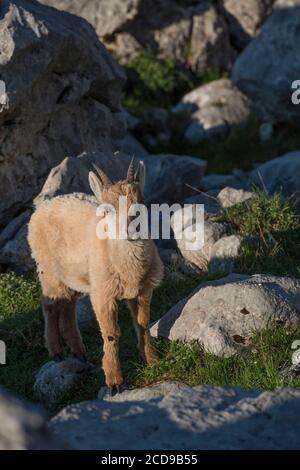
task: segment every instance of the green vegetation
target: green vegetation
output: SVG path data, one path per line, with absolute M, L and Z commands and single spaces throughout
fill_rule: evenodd
M 161 144 L 147 149 L 152 153 L 173 153 L 183 155 L 188 155 L 207 160 L 208 164 L 207 173 L 214 173 L 229 174 L 235 169 L 249 170 L 253 168 L 254 164 L 267 161 L 282 155 L 288 152 L 300 149 L 300 138 L 299 131 L 292 125 L 283 125 L 275 127 L 273 136 L 268 142 L 261 142 L 259 132 L 260 123 L 253 117 L 246 126 L 234 128 L 228 136 L 216 138 L 201 143 L 196 145 L 191 144 L 176 135 L 176 123 L 174 123 L 175 131 L 170 142 Z M 179 120 L 185 117 L 179 116 Z
M 128 79 L 127 87 L 125 91 L 124 106 L 131 112 L 137 116 L 141 115 L 145 108 L 154 106 L 162 107 L 167 109 L 174 104 L 186 93 L 192 89 L 215 79 L 220 78 L 220 74 L 212 72 L 200 77 L 175 65 L 174 61 L 170 59 L 159 60 L 149 52 L 143 51 L 129 62 L 125 67 Z
M 291 345 L 293 340 L 300 337 L 300 327 L 290 332 L 279 327 L 275 327 L 257 334 L 253 339 L 252 348 L 230 358 L 220 358 L 212 354 L 204 353 L 197 343 L 186 345 L 180 342 L 166 342 L 162 340 L 158 343 L 162 354 L 162 359 L 152 366 L 140 370 L 137 382 L 141 385 L 166 380 L 179 380 L 191 385 L 210 384 L 222 386 L 227 384 L 239 386 L 246 389 L 272 389 L 283 385 L 283 380 L 279 374 L 280 368 L 291 364 Z M 289 385 L 294 387 L 300 387 L 300 379 L 290 384 L 285 381 L 284 385 Z
M 271 196 L 261 191 L 256 191 L 254 197 L 251 201 L 236 205 L 228 209 L 220 218 L 225 221 L 234 225 L 234 232 L 244 236 L 254 236 L 252 243 L 245 243 L 241 251 L 238 265 L 236 270 L 242 273 L 270 273 L 278 275 L 292 275 L 296 277 L 300 277 L 300 253 L 298 248 L 300 245 L 300 216 L 299 209 L 293 201 L 284 199 L 279 193 Z

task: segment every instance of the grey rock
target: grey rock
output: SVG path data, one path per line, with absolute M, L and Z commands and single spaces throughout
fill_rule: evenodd
M 79 326 L 84 328 L 89 326 L 93 323 L 95 319 L 95 315 L 91 304 L 89 296 L 85 295 L 86 296 L 83 296 L 77 301 L 76 306 L 76 310 L 77 318 Z
M 248 189 L 248 175 L 241 171 L 236 171 L 231 175 L 215 174 L 211 174 L 203 177 L 201 183 L 201 188 L 203 191 L 220 190 L 226 187 L 230 187 L 236 189 Z
M 223 7 L 222 11 L 229 24 L 229 28 L 234 45 L 240 50 L 247 46 L 250 41 L 257 35 L 265 19 L 271 11 L 274 0 L 224 0 L 222 5 Z
M 17 231 L 16 235 L 3 246 L 0 251 L 0 263 L 8 266 L 13 269 L 17 272 L 21 274 L 25 273 L 33 269 L 35 265 L 31 255 L 30 249 L 27 240 L 27 234 L 28 232 L 27 223 L 23 223 L 25 224 Z
M 249 345 L 254 332 L 261 330 L 274 323 L 289 325 L 297 324 L 300 319 L 300 282 L 292 278 L 261 275 L 248 276 L 244 275 L 232 274 L 227 277 L 200 285 L 197 289 L 170 309 L 166 314 L 151 327 L 151 335 L 156 336 L 162 336 L 170 339 L 186 341 L 197 340 L 202 344 L 205 350 L 220 356 L 231 356 L 244 347 Z
M 181 449 L 185 450 L 216 449 L 277 449 L 300 449 L 300 432 L 299 421 L 295 418 L 300 412 L 300 390 L 283 388 L 272 392 L 250 391 L 232 387 L 225 388 L 203 385 L 191 388 L 185 387 L 167 392 L 163 396 L 145 395 L 145 389 L 139 392 L 148 398 L 139 401 L 137 390 L 129 391 L 123 401 L 89 401 L 67 406 L 48 423 L 50 429 L 58 439 L 64 439 L 73 449 L 114 450 L 121 449 L 128 450 L 149 449 L 166 450 Z
M 102 38 L 108 35 L 112 35 L 115 31 L 119 31 L 126 23 L 134 18 L 138 11 L 139 0 L 127 0 L 123 1 L 117 0 L 88 0 L 84 2 L 81 0 L 41 0 L 41 3 L 63 10 L 68 11 L 84 18 L 91 24 L 93 25 L 98 34 L 98 36 Z
M 246 191 L 242 189 L 237 189 L 230 187 L 224 187 L 219 193 L 217 197 L 218 200 L 222 208 L 228 208 L 240 203 L 242 203 L 246 201 L 248 201 L 253 197 L 253 193 L 249 191 Z
M 146 177 L 145 196 L 148 203 L 157 202 L 171 202 L 184 199 L 191 191 L 185 184 L 199 186 L 206 167 L 206 161 L 187 156 L 167 155 L 161 155 L 139 155 L 139 159 L 144 161 L 146 166 Z M 40 193 L 35 200 L 36 206 L 45 199 L 48 199 L 58 195 L 76 192 L 89 194 L 91 192 L 88 182 L 88 173 L 92 168 L 92 162 L 96 162 L 110 177 L 114 181 L 122 179 L 126 176 L 128 166 L 132 156 L 117 151 L 113 154 L 98 152 L 92 152 L 88 153 L 84 153 L 78 157 L 66 157 L 61 164 L 52 169 Z
M 300 377 L 300 364 L 296 364 L 298 365 L 292 365 L 285 368 L 280 371 L 280 375 L 284 378 L 283 379 L 291 381 L 298 380 Z
M 93 169 L 92 164 L 93 162 L 99 165 L 108 175 L 113 180 L 118 180 L 123 179 L 126 174 L 131 157 L 120 152 L 116 153 L 90 152 L 85 152 L 77 157 L 67 157 L 57 166 L 51 170 L 41 192 L 35 199 L 35 206 L 46 199 L 50 199 L 56 196 L 72 193 L 82 193 L 91 194 L 88 181 L 88 173 Z
M 264 189 L 270 193 L 281 192 L 286 197 L 294 196 L 295 198 L 299 199 L 300 193 L 300 152 L 292 152 L 269 161 L 256 167 L 250 174 L 250 179 L 249 177 L 250 184 Z
M 147 203 L 157 203 L 166 202 L 170 203 L 182 201 L 194 191 L 189 186 L 199 188 L 207 165 L 206 161 L 201 159 L 183 155 L 164 154 L 158 155 L 146 155 L 141 158 L 144 162 L 146 166 L 146 178 L 145 195 Z
M 229 224 L 222 223 L 214 221 L 214 216 L 220 213 L 222 209 L 216 205 L 205 205 L 204 201 L 208 199 L 204 195 L 200 195 L 197 201 L 195 196 L 184 201 L 193 201 L 192 207 L 195 204 L 204 204 L 204 219 L 196 219 L 195 211 L 191 217 L 184 215 L 183 219 L 183 211 L 186 210 L 187 206 L 175 212 L 171 219 L 171 224 L 178 249 L 184 260 L 191 266 L 198 271 L 205 271 L 209 270 L 227 272 L 231 272 L 238 257 L 240 248 L 244 238 L 237 235 L 228 235 L 230 228 Z M 196 241 L 193 234 L 197 234 L 200 241 L 200 234 L 204 232 L 203 245 L 198 247 L 194 242 Z M 176 220 L 185 220 L 185 225 L 181 231 L 176 226 Z
M 263 143 L 268 142 L 272 137 L 274 133 L 274 128 L 273 124 L 269 122 L 270 123 L 264 123 L 260 125 L 259 131 L 260 141 Z
M 213 245 L 210 257 L 209 264 L 209 268 L 214 271 L 228 272 L 232 272 L 234 268 L 234 265 L 238 257 L 243 239 L 243 237 L 236 235 L 230 235 L 228 236 L 223 236 Z
M 108 392 L 107 387 L 101 387 L 99 391 L 98 398 L 100 400 L 104 400 L 110 402 L 119 402 L 133 401 L 137 402 L 146 400 L 146 401 L 160 398 L 172 392 L 176 392 L 189 387 L 182 383 L 174 381 L 167 381 L 169 382 L 164 382 L 150 385 L 145 387 L 132 389 L 126 389 L 121 393 L 111 396 Z
M 144 111 L 138 128 L 143 136 L 146 142 L 148 141 L 149 145 L 155 145 L 161 141 L 170 141 L 171 133 L 169 123 L 169 113 L 166 109 L 157 107 L 150 107 Z
M 186 225 L 183 231 L 177 232 L 175 222 L 177 217 L 182 217 L 183 211 L 185 209 L 180 209 L 171 217 L 171 225 L 174 231 L 174 236 L 176 240 L 177 247 L 184 259 L 201 271 L 206 271 L 208 268 L 208 264 L 211 259 L 215 243 L 220 240 L 222 236 L 226 234 L 228 230 L 228 225 L 223 223 L 214 222 L 206 219 L 203 226 L 203 221 L 197 221 L 193 218 L 186 220 Z M 204 229 L 204 243 L 202 247 L 198 249 L 191 249 L 188 242 L 194 240 L 190 240 L 189 233 L 191 230 L 195 233 L 200 234 Z
M 144 147 L 134 136 L 133 134 L 129 133 L 127 133 L 125 137 L 120 141 L 119 146 L 121 152 L 135 157 L 137 159 L 141 158 L 143 156 L 148 154 L 147 150 Z
M 31 212 L 30 210 L 27 210 L 16 217 L 8 224 L 6 226 L 0 233 L 0 248 L 7 242 L 13 238 L 24 224 L 28 222 L 29 218 L 30 218 Z
M 292 92 L 291 85 L 300 75 L 300 63 L 297 45 L 299 41 L 300 5 L 297 1 L 294 7 L 288 6 L 290 4 L 285 2 L 277 5 L 273 12 L 264 24 L 260 33 L 239 56 L 234 65 L 232 75 L 233 81 L 238 87 L 253 103 L 258 114 L 262 120 L 274 123 L 279 122 L 293 122 L 299 125 L 299 106 L 295 106 L 292 102 Z
M 1 388 L 0 391 L 0 450 L 38 450 L 63 449 L 67 447 L 61 440 L 55 440 L 45 425 L 47 416 L 44 410 L 40 407 L 32 404 L 15 396 L 9 392 Z
M 230 79 L 220 79 L 199 87 L 185 95 L 180 102 L 173 109 L 173 113 L 187 113 L 191 115 L 191 120 L 184 132 L 185 139 L 194 144 L 197 144 L 204 140 L 218 136 L 226 136 L 233 126 L 244 124 L 248 119 L 250 115 L 250 104 L 248 100 L 232 83 Z
M 135 116 L 128 111 L 124 109 L 124 113 L 126 122 L 126 126 L 129 131 L 135 130 L 139 124 L 140 123 L 140 119 Z
M 136 54 L 140 48 L 149 50 L 161 57 L 171 58 L 181 65 L 187 66 L 200 73 L 204 73 L 207 69 L 216 70 L 230 69 L 236 54 L 230 43 L 230 35 L 226 22 L 214 4 L 209 0 L 203 0 L 199 2 L 175 0 L 101 0 L 97 2 L 90 0 L 83 2 L 79 0 L 74 1 L 68 0 L 43 0 L 43 3 L 53 5 L 84 17 L 94 26 L 100 38 L 113 53 L 122 61 L 127 60 Z
M 84 362 L 74 358 L 70 357 L 60 362 L 50 361 L 43 365 L 41 369 L 37 373 L 33 388 L 34 396 L 48 408 L 50 408 L 61 400 L 67 392 L 83 381 L 86 373 L 90 372 L 93 367 L 89 362 Z
M 105 152 L 111 150 L 115 139 L 121 139 L 125 134 L 125 124 L 120 105 L 122 88 L 125 81 L 124 73 L 99 41 L 92 27 L 83 19 L 28 0 L 2 0 L 1 5 L 0 38 L 0 50 L 1 56 L 0 75 L 6 86 L 7 100 L 4 108 L 0 114 L 1 144 L 0 201 L 0 223 L 7 223 L 38 193 L 50 169 L 61 162 L 66 155 L 78 155 L 84 150 L 101 150 Z
M 223 211 L 216 196 L 218 192 L 214 191 L 205 192 L 198 194 L 189 197 L 184 200 L 184 204 L 199 204 L 204 205 L 204 216 L 205 218 L 209 218 L 212 216 L 222 213 Z

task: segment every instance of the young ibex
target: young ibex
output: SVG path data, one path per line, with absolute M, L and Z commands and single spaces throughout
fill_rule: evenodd
M 163 267 L 156 248 L 151 239 L 100 239 L 96 233 L 97 218 L 96 210 L 99 203 L 113 205 L 118 215 L 119 209 L 119 196 L 126 196 L 128 209 L 132 204 L 143 203 L 144 166 L 141 162 L 138 169 L 134 175 L 134 165 L 133 160 L 129 166 L 126 180 L 113 183 L 101 169 L 95 166 L 98 176 L 94 172 L 89 172 L 89 184 L 97 200 L 80 199 L 75 195 L 59 196 L 43 203 L 37 208 L 29 223 L 28 238 L 33 257 L 36 261 L 44 298 L 43 305 L 46 343 L 51 358 L 62 360 L 63 350 L 62 336 L 74 355 L 84 360 L 86 352 L 78 328 L 75 312 L 75 304 L 78 293 L 88 293 L 100 327 L 104 343 L 103 367 L 107 386 L 112 391 L 114 387 L 118 390 L 123 381 L 119 359 L 118 346 L 120 331 L 118 324 L 117 301 L 121 299 L 127 299 L 138 338 L 138 347 L 143 357 L 149 365 L 155 361 L 156 354 L 150 338 L 149 325 L 150 305 L 153 289 L 159 284 L 162 277 Z M 132 220 L 126 211 L 126 220 Z

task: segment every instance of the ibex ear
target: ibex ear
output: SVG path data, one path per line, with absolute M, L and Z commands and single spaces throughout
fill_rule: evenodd
M 89 184 L 92 191 L 96 198 L 99 202 L 102 202 L 102 197 L 103 185 L 99 178 L 92 172 L 89 172 Z
M 145 165 L 143 161 L 141 161 L 140 160 L 139 165 L 134 177 L 135 182 L 138 182 L 141 189 L 143 192 L 145 185 L 146 173 L 146 169 Z

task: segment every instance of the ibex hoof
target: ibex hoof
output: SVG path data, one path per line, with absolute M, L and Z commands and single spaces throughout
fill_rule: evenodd
M 116 395 L 121 393 L 127 388 L 125 384 L 124 383 L 120 385 L 118 384 L 116 384 L 112 386 L 107 386 L 108 391 L 108 395 L 111 397 L 112 397 Z

